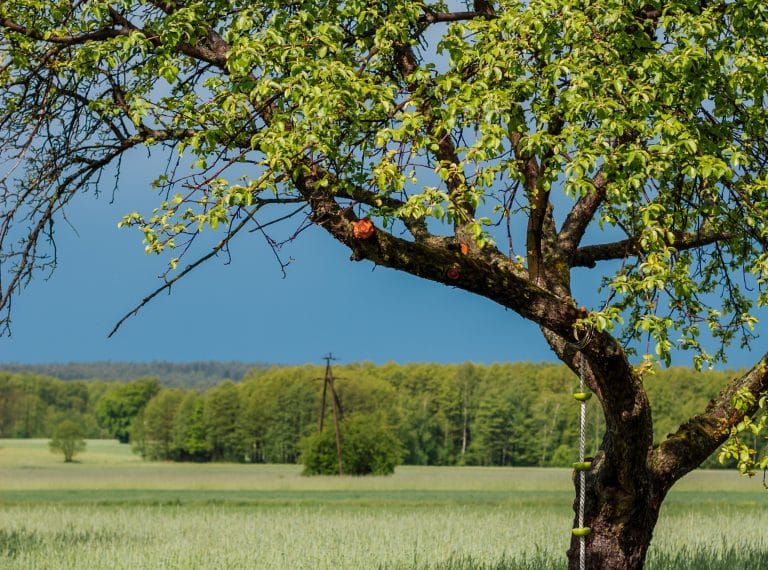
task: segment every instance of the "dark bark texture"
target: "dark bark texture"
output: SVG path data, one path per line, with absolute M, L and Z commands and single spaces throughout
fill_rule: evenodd
M 653 483 L 648 473 L 633 476 L 632 489 L 626 488 L 616 470 L 605 464 L 604 455 L 596 460 L 592 471 L 587 479 L 587 487 L 584 524 L 592 530 L 585 539 L 586 543 L 585 567 L 591 569 L 621 569 L 642 568 L 657 520 L 663 498 L 656 494 Z M 570 569 L 576 570 L 580 568 L 579 545 L 580 538 L 573 536 L 568 554 Z M 573 509 L 578 509 L 577 501 Z

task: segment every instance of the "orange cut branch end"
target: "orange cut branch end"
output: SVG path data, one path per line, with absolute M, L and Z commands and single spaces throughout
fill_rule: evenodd
M 355 239 L 366 239 L 371 237 L 375 232 L 375 227 L 369 218 L 365 218 L 360 220 L 353 222 L 353 235 Z

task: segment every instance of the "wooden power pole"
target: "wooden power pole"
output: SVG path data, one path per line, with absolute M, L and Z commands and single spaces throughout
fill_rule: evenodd
M 339 475 L 343 475 L 343 462 L 342 445 L 340 429 L 340 423 L 342 411 L 341 407 L 334 385 L 334 381 L 331 364 L 331 360 L 336 360 L 330 352 L 329 354 L 323 357 L 326 361 L 326 365 L 319 419 L 319 431 L 322 432 L 324 425 L 324 421 L 328 391 L 330 390 L 334 423 Z

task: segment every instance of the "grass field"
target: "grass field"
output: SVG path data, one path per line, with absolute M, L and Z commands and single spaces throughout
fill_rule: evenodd
M 91 441 L 77 463 L 64 465 L 61 456 L 51 454 L 43 440 L 0 440 L 0 568 L 49 569 L 261 568 L 310 569 L 498 569 L 515 568 L 546 569 L 564 567 L 571 520 L 572 487 L 570 470 L 550 469 L 400 467 L 392 478 L 302 477 L 298 466 L 146 463 L 112 441 Z M 706 568 L 729 569 L 768 568 L 768 495 L 758 479 L 744 479 L 732 472 L 700 471 L 686 477 L 667 499 L 649 556 L 647 568 Z

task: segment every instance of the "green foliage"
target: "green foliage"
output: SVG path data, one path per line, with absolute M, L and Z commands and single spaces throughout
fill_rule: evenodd
M 735 461 L 738 469 L 744 475 L 753 476 L 758 469 L 768 473 L 768 425 L 768 394 L 764 394 L 757 398 L 747 390 L 740 390 L 732 398 L 735 409 L 746 413 L 743 419 L 731 429 L 730 438 L 720 452 L 718 458 L 721 463 L 731 460 Z M 750 414 L 748 411 L 756 408 L 756 412 Z
M 83 437 L 83 431 L 79 423 L 73 420 L 63 420 L 54 429 L 52 437 L 49 443 L 50 450 L 55 453 L 62 453 L 64 456 L 64 461 L 68 463 L 73 461 L 74 456 L 86 449 L 86 443 Z
M 244 433 L 250 460 L 254 462 L 295 463 L 300 455 L 299 443 L 302 437 L 316 429 L 319 405 L 319 383 L 316 379 L 322 377 L 322 371 L 316 367 L 288 368 L 277 367 L 267 370 L 254 370 L 244 383 L 242 389 L 244 401 Z
M 395 467 L 402 462 L 403 450 L 402 445 L 382 414 L 367 414 L 357 413 L 344 418 L 340 423 L 343 473 L 349 475 L 390 475 L 394 473 Z M 339 469 L 334 425 L 329 421 L 323 431 L 306 437 L 302 442 L 302 453 L 299 461 L 304 465 L 304 475 L 339 475 Z
M 549 447 L 552 433 L 542 431 L 543 423 L 548 417 L 536 417 L 532 408 L 541 395 L 533 382 L 524 384 L 509 371 L 497 371 L 505 374 L 503 378 L 486 377 L 478 389 L 479 395 L 476 419 L 472 424 L 473 437 L 470 448 L 469 463 L 481 465 L 537 465 L 548 452 L 540 453 L 540 446 Z
M 161 388 L 158 379 L 142 379 L 124 384 L 111 385 L 104 393 L 96 404 L 94 410 L 100 425 L 104 427 L 110 435 L 122 443 L 129 443 L 130 437 L 131 425 L 143 408 Z
M 211 457 L 211 449 L 207 436 L 204 415 L 205 404 L 203 398 L 194 392 L 188 392 L 180 402 L 174 419 L 172 431 L 172 452 L 174 460 L 187 461 L 209 461 Z
M 181 389 L 161 389 L 146 405 L 133 420 L 131 428 L 131 444 L 134 450 L 146 458 L 154 460 L 170 460 L 174 458 L 176 450 L 174 443 L 174 428 L 176 416 L 185 394 Z
M 203 412 L 203 423 L 212 460 L 217 461 L 243 461 L 246 453 L 243 443 L 240 406 L 240 398 L 236 386 L 230 382 L 226 382 L 206 392 L 204 399 Z
M 47 364 L 2 364 L 2 368 L 10 372 L 27 373 L 36 376 L 46 376 L 69 381 L 77 380 L 130 382 L 138 378 L 160 378 L 162 386 L 201 390 L 209 388 L 226 380 L 239 381 L 253 369 L 266 368 L 266 364 L 229 361 L 168 362 L 163 361 L 149 362 L 127 362 L 105 361 L 103 362 L 78 362 Z
M 54 426 L 62 419 L 74 416 L 82 419 L 82 427 L 87 437 L 100 437 L 104 435 L 98 427 L 92 412 L 93 403 L 100 395 L 100 386 L 95 383 L 75 381 L 66 383 L 50 378 L 27 374 L 12 374 L 0 372 L 0 437 L 50 437 Z

